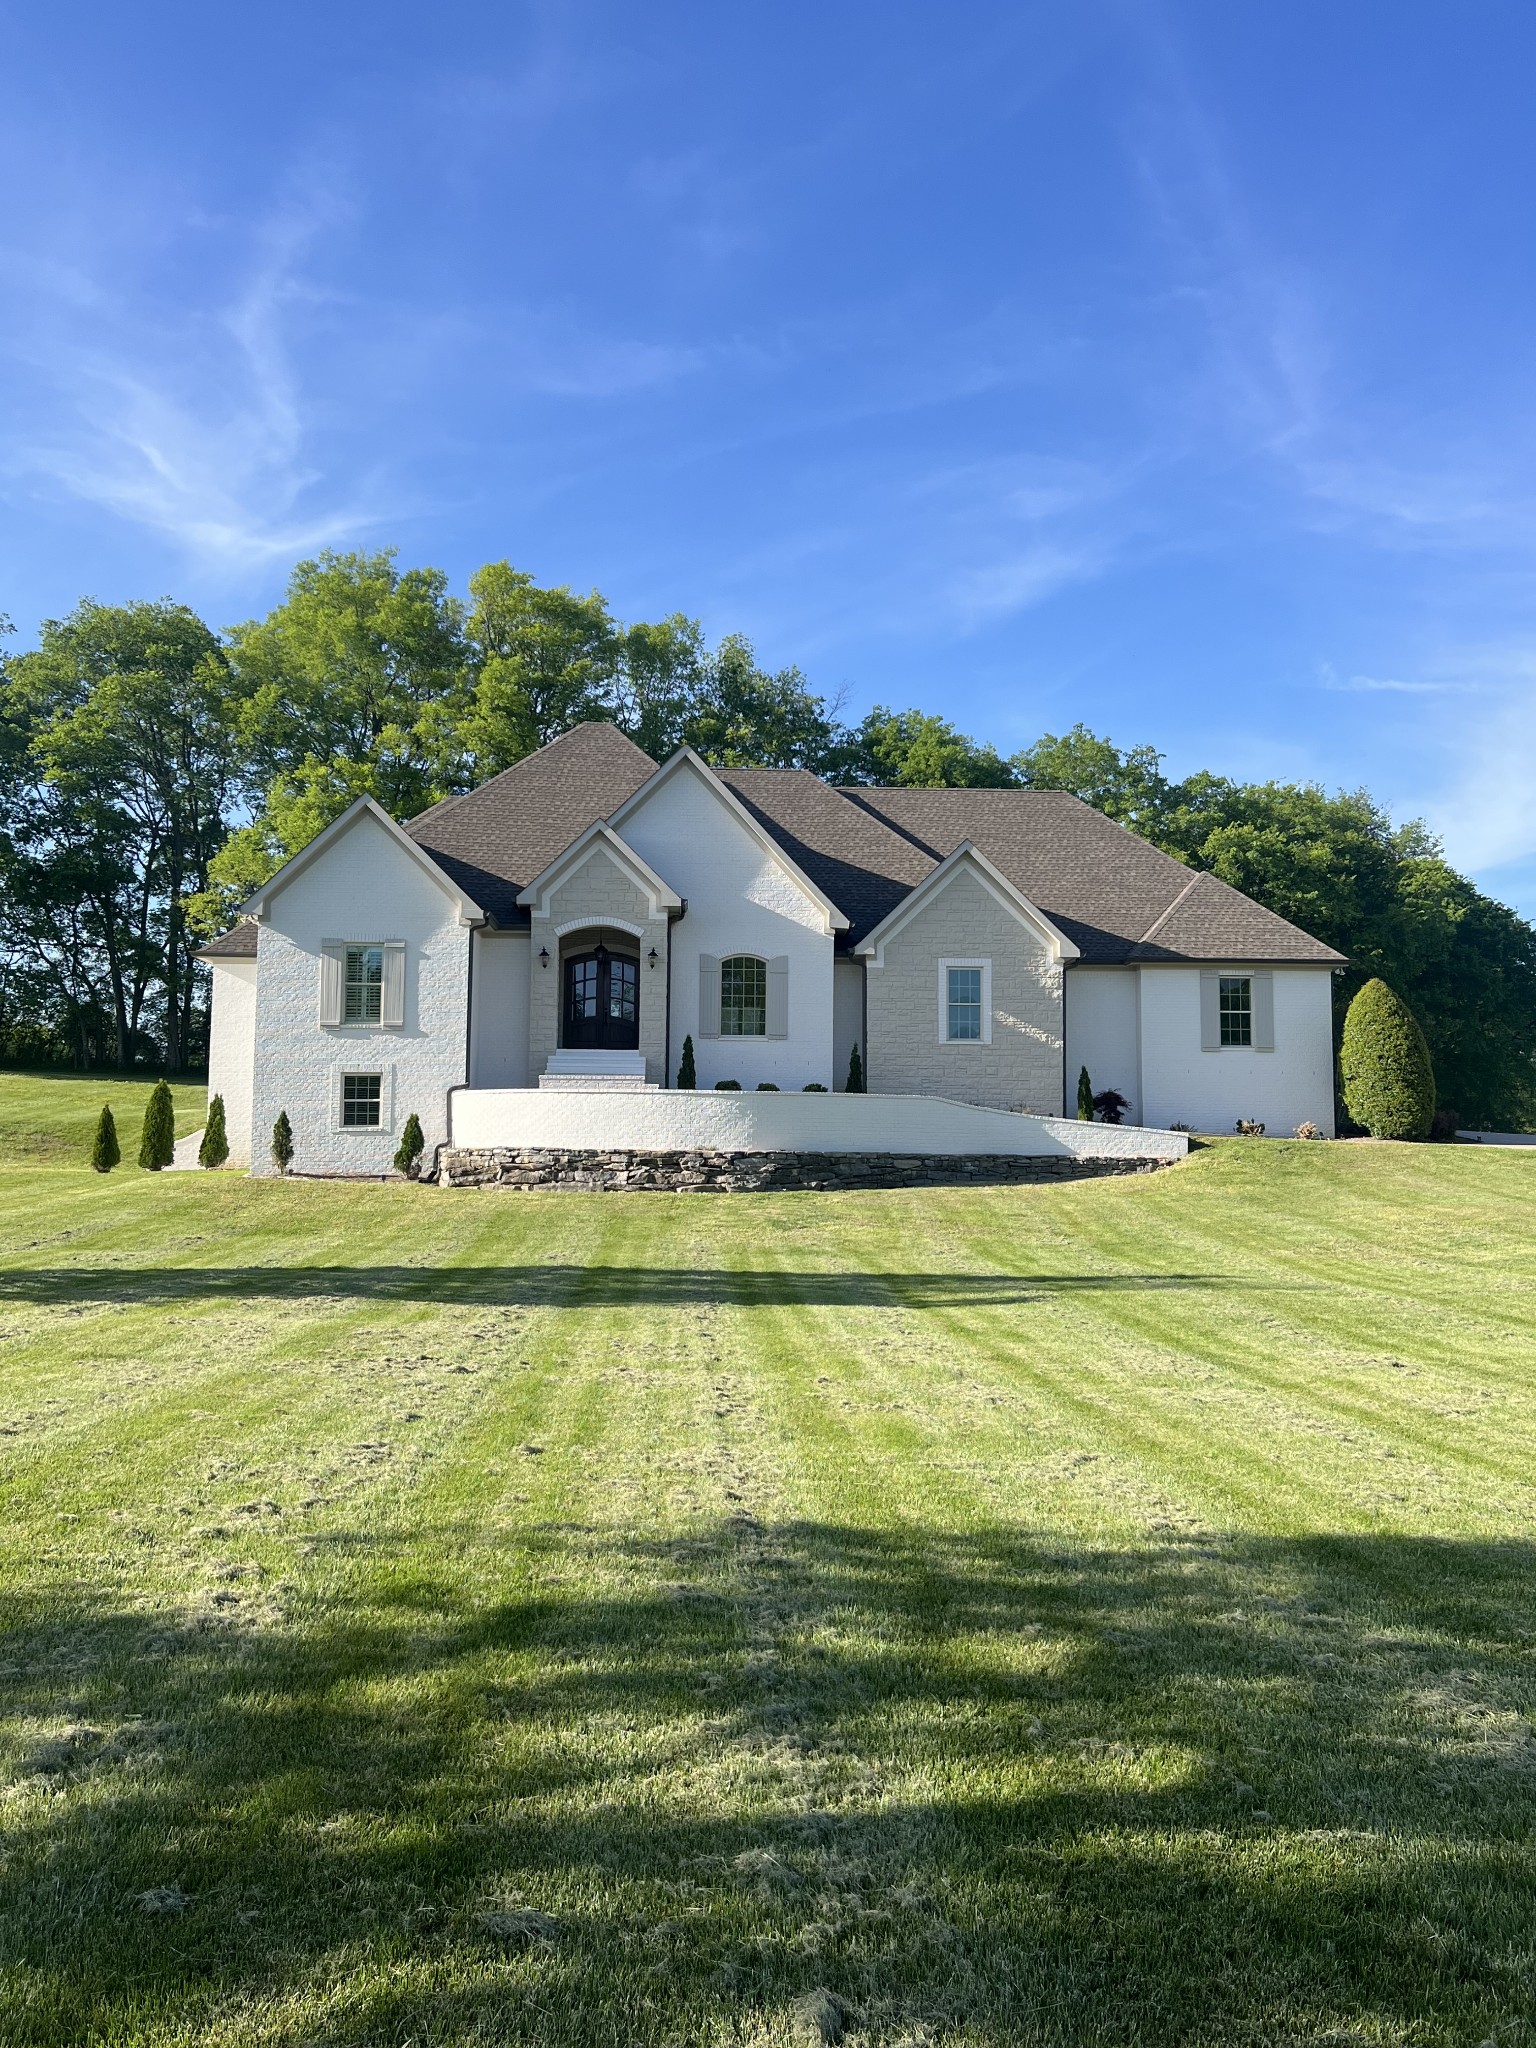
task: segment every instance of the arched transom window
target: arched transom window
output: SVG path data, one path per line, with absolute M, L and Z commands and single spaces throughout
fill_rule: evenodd
M 722 960 L 720 971 L 721 1012 L 720 1031 L 722 1036 L 765 1036 L 767 1029 L 767 963 L 756 956 L 736 956 Z

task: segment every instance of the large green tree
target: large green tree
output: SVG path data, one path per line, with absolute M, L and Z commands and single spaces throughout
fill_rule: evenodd
M 3 684 L 4 761 L 14 807 L 5 864 L 8 888 L 26 927 L 53 922 L 53 942 L 33 946 L 39 964 L 75 945 L 81 954 L 66 976 L 52 968 L 62 992 L 97 960 L 110 1005 L 117 1059 L 126 1060 L 150 1006 L 169 1068 L 185 1064 L 193 1037 L 195 977 L 182 899 L 205 885 L 209 864 L 223 840 L 237 779 L 236 692 L 220 641 L 189 608 L 166 601 L 109 607 L 86 599 L 66 619 L 43 623 L 38 648 L 11 661 Z M 57 901 L 65 885 L 79 896 L 73 907 Z
M 1007 787 L 1019 780 L 1013 766 L 990 745 L 973 741 L 942 717 L 913 710 L 897 712 L 878 704 L 842 738 L 831 764 L 842 782 L 880 786 L 965 787 Z

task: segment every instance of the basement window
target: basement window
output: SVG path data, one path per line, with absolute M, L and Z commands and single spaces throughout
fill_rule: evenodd
M 341 1120 L 344 1129 L 378 1129 L 381 1124 L 382 1094 L 382 1075 L 378 1073 L 366 1074 L 347 1074 L 342 1077 Z

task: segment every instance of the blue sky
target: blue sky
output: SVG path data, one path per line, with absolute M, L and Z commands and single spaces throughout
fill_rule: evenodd
M 626 618 L 688 610 L 848 701 L 923 705 L 1008 748 L 1076 721 L 1166 750 L 1171 766 L 1366 784 L 1402 814 L 1423 813 L 1488 889 L 1536 914 L 1536 275 L 1529 195 L 1536 189 L 1536 13 L 1519 5 L 1141 3 L 612 5 L 79 5 L 0 7 L 0 599 L 22 641 L 80 597 L 182 596 L 220 625 L 268 607 L 297 556 L 324 546 L 392 546 L 453 576 L 504 555 L 542 579 L 602 589 Z

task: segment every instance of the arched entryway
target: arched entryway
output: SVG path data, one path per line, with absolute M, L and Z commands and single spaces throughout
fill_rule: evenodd
M 596 945 L 569 952 L 562 962 L 562 1000 L 560 1041 L 562 1049 L 632 1051 L 639 1047 L 639 959 L 631 954 L 611 950 L 601 938 Z

